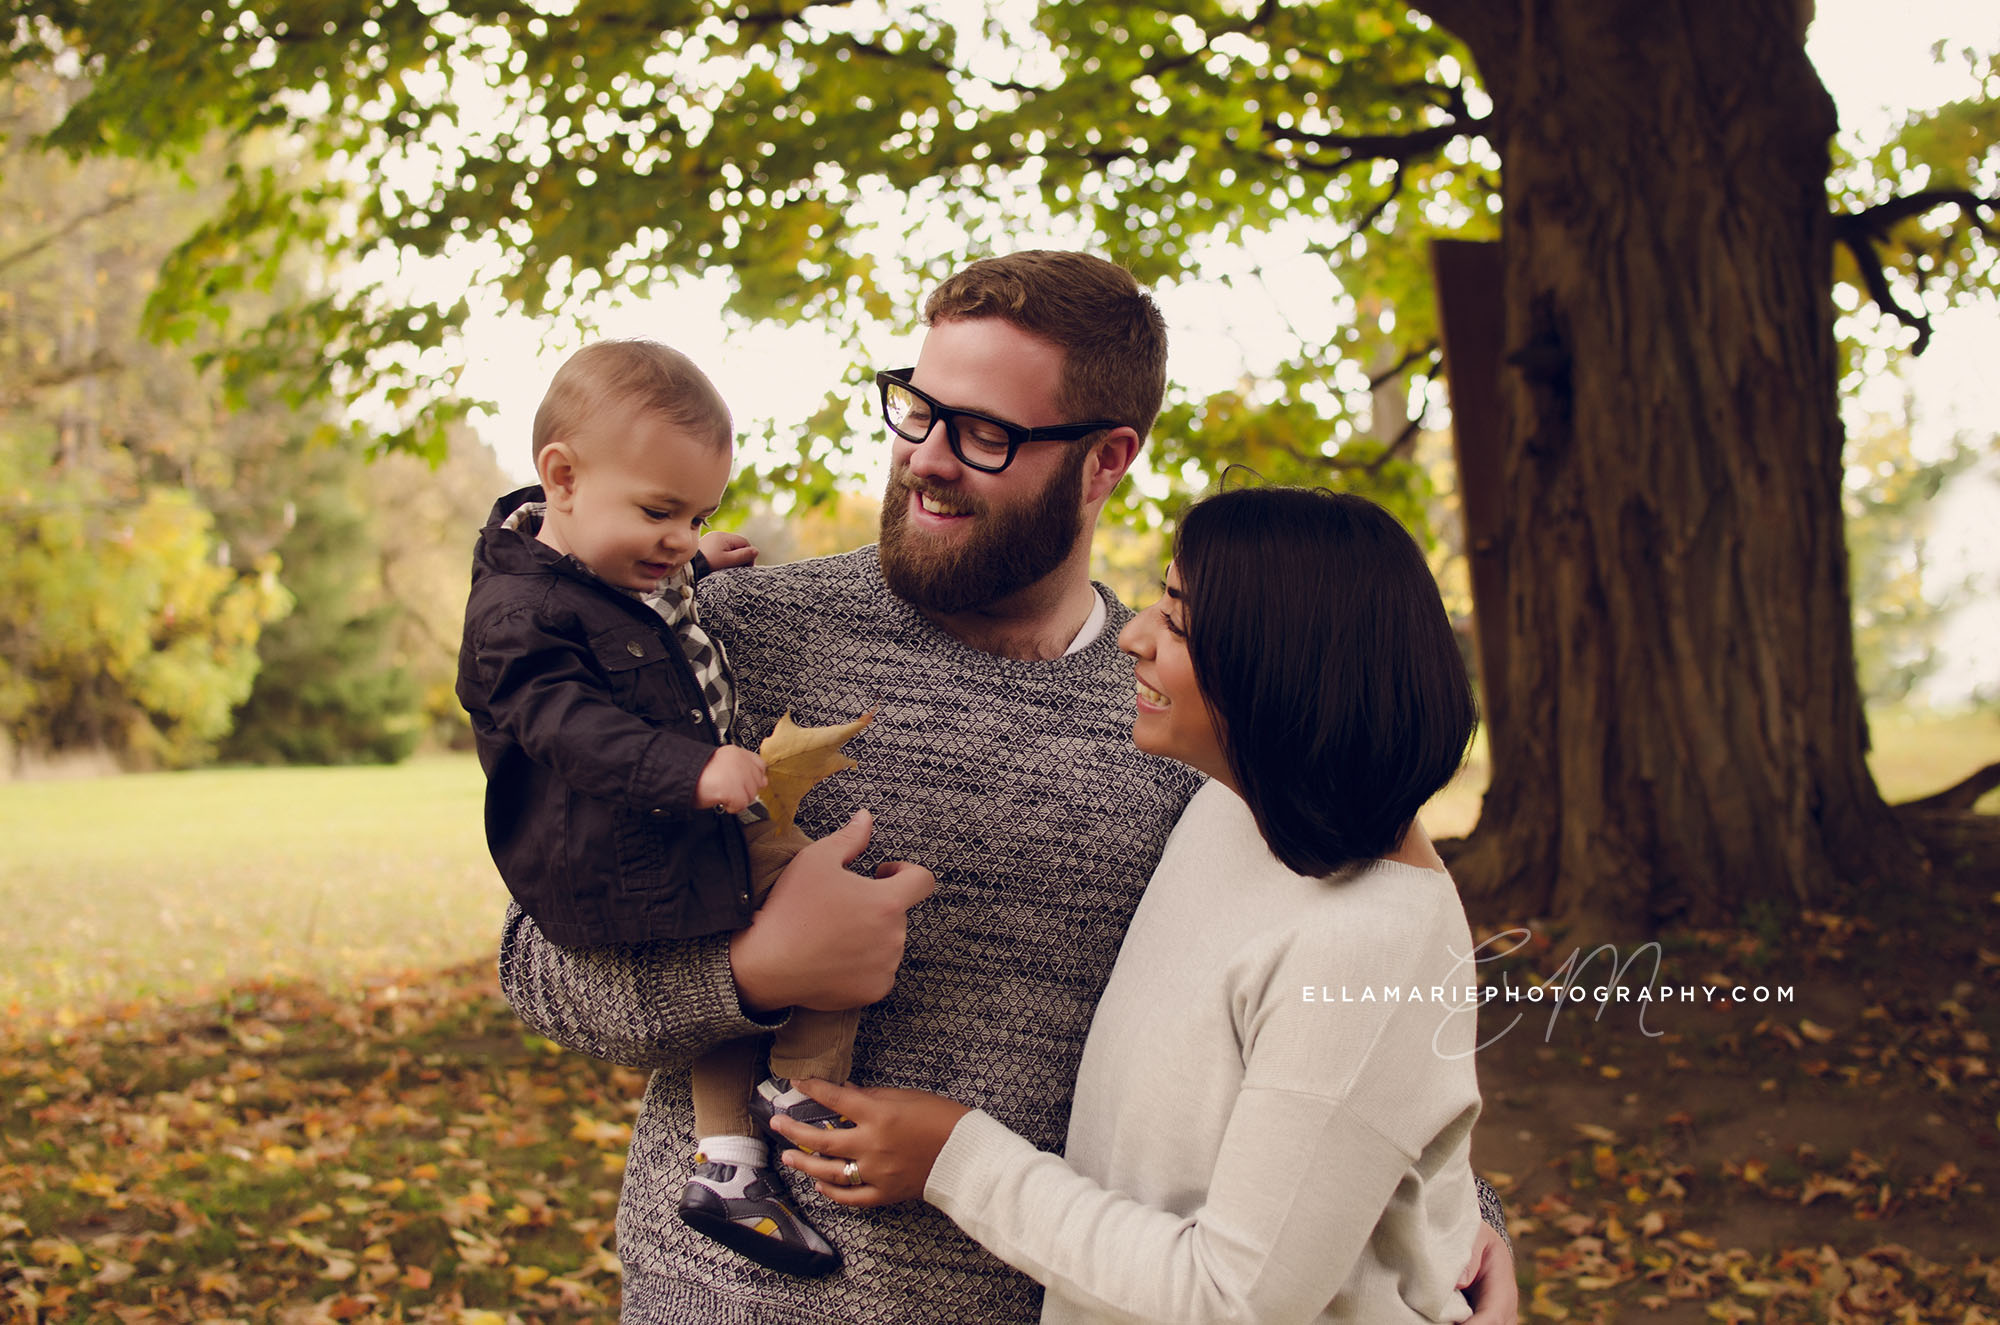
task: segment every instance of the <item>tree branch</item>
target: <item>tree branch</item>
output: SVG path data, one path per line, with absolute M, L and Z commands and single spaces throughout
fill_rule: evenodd
M 1951 787 L 1923 798 L 1902 803 L 1897 809 L 1931 812 L 1969 812 L 1985 794 L 2000 785 L 2000 761 L 1985 766 Z
M 1331 161 L 1289 152 L 1265 153 L 1265 159 L 1323 173 L 1337 173 L 1362 160 L 1388 160 L 1403 164 L 1415 157 L 1437 149 L 1459 137 L 1482 132 L 1490 117 L 1467 118 L 1455 117 L 1442 124 L 1404 134 L 1313 134 L 1280 126 L 1273 120 L 1265 120 L 1264 131 L 1276 142 L 1302 144 L 1311 149 L 1332 148 L 1338 155 Z
M 1911 353 L 1922 355 L 1933 333 L 1929 315 L 1910 310 L 1898 302 L 1888 284 L 1879 245 L 1887 243 L 1892 229 L 1898 224 L 1946 205 L 1957 205 L 1967 212 L 1975 226 L 1991 235 L 1995 228 L 1980 218 L 1979 212 L 2000 208 L 2000 199 L 1983 198 L 1965 189 L 1928 190 L 1897 197 L 1854 213 L 1834 213 L 1831 219 L 1834 239 L 1852 254 L 1868 294 L 1881 309 L 1917 333 Z
M 1349 239 L 1363 234 L 1377 221 L 1403 190 L 1405 162 L 1397 161 L 1390 186 L 1383 196 L 1359 218 L 1349 231 Z
M 1379 454 L 1367 459 L 1348 458 L 1304 449 L 1290 442 L 1271 440 L 1265 443 L 1303 464 L 1335 472 L 1359 472 L 1374 476 L 1391 461 L 1407 455 L 1421 431 L 1422 414 L 1406 421 L 1404 426 Z M 1434 340 L 1428 345 L 1408 352 L 1393 366 L 1370 379 L 1371 389 L 1388 381 L 1421 361 L 1428 362 L 1435 373 L 1438 354 L 1438 343 Z
M 1370 378 L 1368 387 L 1372 391 L 1399 376 L 1420 360 L 1435 360 L 1439 349 L 1439 343 L 1435 338 L 1426 344 L 1410 349 L 1396 363 Z
M 1904 325 L 1914 330 L 1917 338 L 1912 348 L 1912 354 L 1920 355 L 1925 351 L 1932 333 L 1931 321 L 1927 314 L 1912 312 L 1898 302 L 1888 284 L 1882 259 L 1876 248 L 1876 239 L 1859 227 L 1845 233 L 1837 224 L 1835 230 L 1836 239 L 1848 248 L 1853 257 L 1869 295 L 1879 307 Z
M 72 216 L 58 229 L 9 253 L 0 256 L 0 271 L 25 260 L 93 221 L 100 219 L 136 202 L 141 195 L 134 193 L 109 197 L 95 208 Z
M 85 359 L 52 366 L 37 374 L 10 382 L 4 390 L 0 390 L 0 408 L 13 409 L 26 405 L 34 392 L 85 378 L 118 370 L 124 366 L 123 361 L 109 350 L 99 348 Z
M 1380 471 L 1389 461 L 1407 453 L 1419 434 L 1422 418 L 1420 414 L 1407 420 L 1404 427 L 1378 457 L 1363 466 L 1371 476 Z
M 1925 214 L 1944 205 L 1957 205 L 1972 216 L 1974 223 L 1990 233 L 1992 228 L 1978 218 L 1979 211 L 2000 209 L 2000 198 L 1983 198 L 1967 189 L 1941 189 L 1921 191 L 1897 197 L 1854 213 L 1834 213 L 1833 220 L 1836 236 L 1844 241 L 1848 232 L 1859 231 L 1877 239 L 1886 239 L 1891 229 L 1902 221 Z

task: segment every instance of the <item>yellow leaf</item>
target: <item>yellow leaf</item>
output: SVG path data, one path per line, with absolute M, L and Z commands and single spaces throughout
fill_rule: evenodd
M 239 1276 L 231 1270 L 203 1270 L 197 1275 L 196 1284 L 197 1291 L 204 1294 L 221 1296 L 233 1301 L 241 1294 L 242 1288 Z
M 876 711 L 872 709 L 849 723 L 810 728 L 796 726 L 788 710 L 758 749 L 766 765 L 769 782 L 761 796 L 778 828 L 792 827 L 799 803 L 805 794 L 826 777 L 858 765 L 840 753 L 840 747 L 871 723 Z
M 1568 1308 L 1557 1302 L 1549 1295 L 1550 1283 L 1546 1280 L 1536 1283 L 1528 1308 L 1531 1315 L 1559 1321 L 1568 1319 L 1570 1313 Z
M 1800 1206 L 1809 1205 L 1824 1196 L 1852 1196 L 1858 1189 L 1854 1182 L 1826 1175 L 1816 1174 L 1808 1177 L 1802 1187 L 1799 1199 Z
M 575 1140 L 594 1144 L 600 1147 L 616 1147 L 622 1150 L 631 1141 L 631 1127 L 629 1123 L 603 1121 L 594 1118 L 580 1110 L 572 1110 L 574 1122 L 570 1135 Z
M 41 1264 L 69 1268 L 80 1268 L 84 1263 L 84 1253 L 78 1245 L 66 1239 L 43 1238 L 34 1240 L 30 1246 L 30 1254 Z
M 1808 1039 L 1816 1043 L 1824 1044 L 1833 1040 L 1837 1033 L 1808 1019 L 1802 1019 L 1799 1023 L 1799 1031 Z

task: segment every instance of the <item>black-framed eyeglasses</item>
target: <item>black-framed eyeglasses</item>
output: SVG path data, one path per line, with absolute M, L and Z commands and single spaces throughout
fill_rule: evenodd
M 947 406 L 909 384 L 913 368 L 877 371 L 876 381 L 881 393 L 884 420 L 895 434 L 911 442 L 922 442 L 941 419 L 951 451 L 966 466 L 987 473 L 1001 473 L 1012 463 L 1018 446 L 1028 442 L 1077 440 L 1121 425 L 1111 420 L 1027 428 L 975 412 Z

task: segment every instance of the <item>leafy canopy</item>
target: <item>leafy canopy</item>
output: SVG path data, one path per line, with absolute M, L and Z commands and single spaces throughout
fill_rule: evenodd
M 1354 482 L 1415 501 L 1403 455 L 1413 431 L 1385 393 L 1369 419 L 1372 376 L 1420 395 L 1438 371 L 1424 239 L 1497 233 L 1499 159 L 1481 133 L 1488 107 L 1462 45 L 1422 13 L 1395 2 L 1199 3 L 1159 9 L 1085 0 L 1049 4 L 659 0 L 221 0 L 193 14 L 179 0 L 11 0 L 14 61 L 81 60 L 92 86 L 49 140 L 68 149 L 185 158 L 216 132 L 278 131 L 297 150 L 236 172 L 230 206 L 170 263 L 153 308 L 160 327 L 228 315 L 229 300 L 299 246 L 348 262 L 326 289 L 254 330 L 228 368 L 253 374 L 318 349 L 308 387 L 375 396 L 404 413 L 390 445 L 434 446 L 452 373 L 450 332 L 476 313 L 464 287 L 422 293 L 422 260 L 446 256 L 478 265 L 476 287 L 537 315 L 603 289 L 639 294 L 660 280 L 721 265 L 734 275 L 736 313 L 854 327 L 864 319 L 910 320 L 921 287 L 967 257 L 1006 247 L 1024 219 L 1061 224 L 1151 282 L 1184 277 L 1216 246 L 1281 226 L 1335 268 L 1350 297 L 1336 333 L 1304 337 L 1273 382 L 1178 406 L 1160 428 L 1154 466 L 1192 482 L 1247 454 L 1272 478 Z M 1933 278 L 1948 297 L 1992 283 L 1991 206 L 1994 129 L 1991 99 L 1920 118 L 1841 190 L 1851 279 L 1879 300 L 1912 302 L 1907 279 Z M 804 455 L 768 480 L 821 495 L 831 485 L 824 454 Z M 813 422 L 838 430 L 846 395 Z M 1898 203 L 1897 189 L 1915 184 L 1940 196 Z

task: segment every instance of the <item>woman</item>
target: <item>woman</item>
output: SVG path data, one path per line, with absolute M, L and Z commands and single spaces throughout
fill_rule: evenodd
M 1040 1152 L 982 1112 L 924 1092 L 808 1086 L 856 1125 L 834 1133 L 783 1122 L 785 1134 L 821 1153 L 785 1155 L 835 1201 L 878 1205 L 922 1194 L 997 1255 L 1047 1285 L 1044 1321 L 1461 1321 L 1471 1310 L 1457 1290 L 1478 1226 L 1468 1141 L 1479 1103 L 1472 1058 L 1470 935 L 1453 884 L 1414 815 L 1459 767 L 1476 720 L 1469 679 L 1419 547 L 1382 508 L 1353 495 L 1251 488 L 1201 501 L 1183 519 L 1163 600 L 1128 624 L 1119 643 L 1136 661 L 1135 743 L 1211 776 L 1175 830 L 1129 930 L 1083 1051 L 1065 1157 Z

